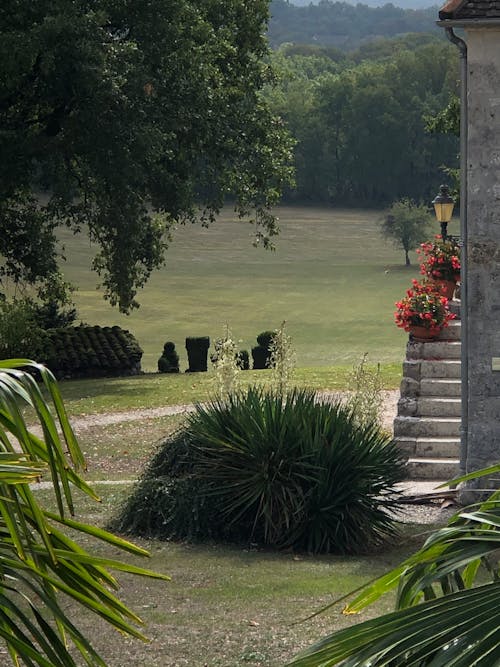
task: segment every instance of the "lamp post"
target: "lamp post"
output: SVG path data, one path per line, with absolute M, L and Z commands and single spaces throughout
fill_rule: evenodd
M 432 202 L 434 207 L 437 220 L 441 226 L 441 235 L 444 241 L 447 237 L 447 226 L 452 217 L 455 201 L 450 195 L 448 185 L 441 185 L 439 193 Z

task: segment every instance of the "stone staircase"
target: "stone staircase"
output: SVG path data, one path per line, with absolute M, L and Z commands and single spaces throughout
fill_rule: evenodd
M 446 480 L 457 476 L 459 471 L 461 408 L 461 383 L 460 302 L 454 299 L 449 307 L 458 316 L 441 333 L 438 340 L 429 342 L 408 341 L 406 359 L 403 365 L 403 377 L 398 405 L 398 414 L 394 421 L 394 437 L 399 446 L 408 456 L 409 475 L 411 479 L 427 479 Z

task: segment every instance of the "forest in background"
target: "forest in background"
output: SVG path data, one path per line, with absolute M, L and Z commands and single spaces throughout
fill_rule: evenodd
M 379 7 L 371 7 L 366 4 L 353 4 L 323 0 L 318 4 L 310 4 L 300 7 L 285 0 L 272 0 L 270 7 L 270 18 L 268 36 L 271 47 L 276 48 L 285 42 L 316 44 L 320 46 L 331 45 L 347 50 L 352 50 L 373 39 L 384 37 L 395 37 L 410 33 L 428 33 L 441 34 L 435 23 L 438 16 L 438 5 L 421 9 L 404 9 L 389 3 Z
M 447 178 L 443 173 L 443 165 L 456 166 L 458 158 L 458 138 L 449 134 L 430 134 L 426 126 L 427 120 L 441 111 L 457 91 L 459 76 L 457 50 L 440 36 L 431 34 L 410 34 L 400 38 L 375 40 L 347 52 L 331 46 L 286 43 L 272 52 L 271 59 L 277 78 L 277 85 L 268 87 L 264 93 L 274 112 L 282 117 L 296 141 L 295 152 L 296 186 L 286 192 L 286 200 L 356 206 L 384 206 L 401 197 L 427 201 L 434 196 L 441 181 Z

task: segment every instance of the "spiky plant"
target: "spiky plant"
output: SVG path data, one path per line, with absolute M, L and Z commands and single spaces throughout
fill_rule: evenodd
M 342 405 L 319 401 L 315 393 L 307 390 L 293 390 L 283 394 L 270 393 L 260 388 L 251 389 L 199 406 L 179 432 L 161 446 L 117 521 L 118 528 L 138 534 L 167 538 L 250 540 L 278 547 L 292 547 L 313 552 L 362 552 L 385 539 L 394 532 L 394 512 L 398 499 L 397 484 L 404 476 L 404 463 L 393 442 L 375 425 L 359 425 L 350 411 Z

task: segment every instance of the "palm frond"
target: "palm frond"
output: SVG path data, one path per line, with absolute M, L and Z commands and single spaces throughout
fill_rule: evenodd
M 68 597 L 128 635 L 145 639 L 137 627 L 141 620 L 116 597 L 117 582 L 109 570 L 116 570 L 169 580 L 166 576 L 110 559 L 94 557 L 57 528 L 58 524 L 105 541 L 137 555 L 147 555 L 144 550 L 103 530 L 69 519 L 65 514 L 73 512 L 72 485 L 96 499 L 95 494 L 79 475 L 77 470 L 84 468 L 84 459 L 72 430 L 55 380 L 48 370 L 28 360 L 0 361 L 0 570 L 2 577 L 0 592 L 0 635 L 6 643 L 14 665 L 21 659 L 27 665 L 46 667 L 71 667 L 76 664 L 68 651 L 68 637 L 87 665 L 106 666 L 88 641 L 69 619 L 61 604 L 63 598 Z M 59 512 L 48 512 L 41 507 L 30 485 L 41 477 L 49 475 Z M 30 407 L 39 420 L 43 439 L 32 433 L 26 423 L 23 409 Z M 50 409 L 33 374 L 37 374 L 52 402 Z M 40 602 L 36 606 L 30 602 L 30 593 Z

